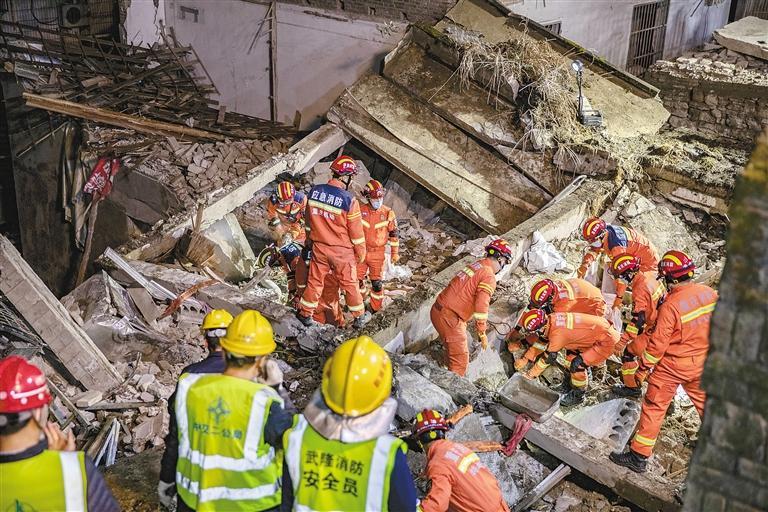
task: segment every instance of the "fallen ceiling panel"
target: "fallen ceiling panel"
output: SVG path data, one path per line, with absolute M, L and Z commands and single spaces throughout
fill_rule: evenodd
M 478 143 L 457 127 L 449 123 L 398 86 L 379 76 L 371 75 L 362 79 L 349 89 L 330 110 L 329 118 L 415 180 L 450 204 L 468 218 L 490 233 L 501 234 L 529 218 L 550 200 L 552 196 Z

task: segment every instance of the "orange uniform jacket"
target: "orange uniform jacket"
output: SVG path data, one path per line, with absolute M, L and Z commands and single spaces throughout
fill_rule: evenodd
M 358 259 L 363 259 L 365 252 L 365 241 L 359 204 L 352 194 L 344 188 L 344 184 L 340 180 L 332 179 L 327 184 L 314 186 L 310 192 L 305 216 L 307 224 L 306 228 L 310 238 L 313 242 L 338 247 L 353 248 Z
M 717 293 L 710 287 L 696 283 L 675 286 L 668 294 L 663 304 L 659 309 L 656 324 L 642 357 L 643 365 L 649 367 L 657 364 L 663 358 L 691 358 L 703 364 L 709 349 L 709 334 L 710 320 L 717 301 Z
M 294 196 L 294 200 L 288 205 L 284 207 L 279 205 L 276 195 L 273 194 L 267 201 L 267 216 L 271 226 L 277 227 L 282 225 L 282 233 L 290 233 L 293 239 L 300 242 L 304 241 L 306 236 L 303 219 L 307 204 L 307 198 L 302 192 L 297 192 Z
M 389 241 L 392 256 L 398 254 L 399 244 L 396 219 L 394 211 L 386 206 L 382 206 L 378 209 L 375 209 L 366 203 L 360 205 L 365 241 L 368 253 L 384 247 L 385 247 Z
M 446 511 L 469 512 L 505 512 L 509 510 L 503 498 L 496 478 L 481 462 L 478 455 L 463 445 L 443 439 L 429 443 L 427 453 L 428 460 L 426 472 L 431 482 L 430 493 L 421 501 L 420 508 L 425 512 L 442 512 Z
M 582 268 L 588 267 L 596 260 L 599 254 L 603 253 L 607 255 L 611 261 L 620 254 L 630 254 L 640 259 L 642 272 L 657 270 L 659 258 L 655 248 L 646 237 L 633 229 L 619 226 L 607 225 L 607 234 L 604 238 L 601 247 L 597 248 L 591 247 L 585 254 L 582 261 Z M 615 280 L 617 296 L 613 307 L 618 307 L 628 286 Z
M 570 312 L 583 313 L 601 317 L 605 315 L 606 304 L 600 289 L 599 289 L 584 279 L 576 278 L 554 281 L 557 288 L 558 289 L 553 299 L 553 312 Z
M 486 332 L 490 300 L 496 288 L 496 278 L 492 263 L 487 257 L 473 263 L 463 269 L 452 279 L 448 285 L 439 295 L 436 301 L 440 306 L 450 309 L 455 313 L 466 323 L 470 318 L 475 318 L 478 333 Z
M 632 309 L 633 315 L 632 320 L 627 326 L 621 338 L 620 346 L 625 347 L 631 342 L 636 339 L 641 332 L 650 332 L 655 324 L 657 316 L 659 302 L 666 292 L 666 289 L 663 283 L 657 279 L 657 273 L 649 271 L 647 272 L 638 272 L 632 283 Z M 636 322 L 642 316 L 643 322 L 639 327 Z
M 584 363 L 588 366 L 594 366 L 603 362 L 612 354 L 615 344 L 619 341 L 620 335 L 605 318 L 581 313 L 554 313 L 549 316 L 547 340 L 548 339 L 547 352 L 556 352 L 565 349 L 581 353 Z

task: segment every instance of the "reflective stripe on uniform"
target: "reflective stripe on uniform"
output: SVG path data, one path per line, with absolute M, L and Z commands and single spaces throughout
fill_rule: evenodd
M 369 228 L 370 226 L 370 225 L 367 221 L 363 219 L 361 222 L 364 227 Z
M 622 375 L 634 375 L 637 371 L 639 368 L 639 366 L 634 366 L 629 368 L 622 366 L 621 371 Z
M 681 316 L 681 323 L 686 323 L 694 320 L 702 316 L 713 312 L 715 308 L 715 302 L 702 306 L 687 313 Z
M 304 306 L 304 307 L 313 309 L 318 307 L 319 306 L 319 302 L 310 302 L 306 301 L 302 298 L 301 300 L 300 298 L 300 305 Z
M 656 438 L 648 438 L 643 436 L 639 434 L 635 434 L 634 439 L 634 441 L 642 445 L 652 447 L 654 446 L 656 442 Z
M 340 215 L 344 212 L 341 208 L 337 208 L 315 200 L 310 200 L 309 203 L 310 206 L 339 215 Z
M 462 459 L 457 466 L 459 471 L 462 473 L 466 473 L 470 466 L 475 462 L 479 462 L 479 458 L 476 453 L 472 452 L 471 453 L 462 458 Z
M 574 315 L 571 313 L 566 313 L 566 328 L 569 329 L 573 329 L 574 327 Z
M 657 364 L 660 360 L 661 358 L 653 356 L 649 353 L 646 351 L 644 351 L 643 356 L 644 359 L 648 361 L 652 364 Z
M 536 341 L 532 346 L 534 349 L 542 351 L 546 351 L 547 347 L 547 344 L 540 341 Z
M 581 379 L 575 378 L 572 373 L 571 376 L 571 385 L 574 387 L 579 388 L 586 387 L 588 380 L 586 379 Z
M 190 460 L 193 465 L 199 466 L 204 470 L 211 470 L 218 469 L 242 472 L 257 470 L 263 470 L 273 462 L 275 454 L 274 448 L 270 446 L 268 452 L 262 456 L 258 456 L 259 443 L 268 401 L 266 396 L 262 393 L 255 393 L 251 404 L 249 419 L 243 446 L 243 457 L 239 458 L 228 457 L 220 455 L 208 455 L 192 449 L 189 438 L 189 432 L 187 404 L 188 392 L 192 385 L 208 374 L 189 374 L 179 381 L 175 409 L 180 437 L 179 444 L 179 456 Z
M 481 283 L 477 285 L 478 290 L 482 290 L 487 292 L 491 295 L 495 292 L 492 286 L 486 283 Z
M 465 273 L 468 277 L 470 277 L 474 276 L 475 271 L 468 267 L 465 267 L 461 272 Z
M 637 327 L 633 324 L 632 323 L 628 325 L 627 326 L 625 331 L 629 334 L 634 335 L 638 335 L 639 331 Z
M 575 296 L 575 293 L 573 288 L 569 282 L 565 280 L 563 280 L 558 282 L 566 292 L 569 300 L 574 300 Z
M 384 293 L 379 293 L 371 291 L 370 296 L 373 298 L 381 300 L 384 298 Z
M 59 452 L 62 470 L 64 493 L 65 497 L 66 509 L 69 512 L 80 512 L 86 510 L 86 505 L 84 499 L 84 484 L 82 471 L 79 457 L 77 452 Z
M 384 497 L 385 479 L 387 475 L 386 469 L 388 464 L 390 451 L 393 444 L 396 440 L 394 437 L 386 435 L 378 438 L 371 462 L 366 500 L 365 511 L 375 511 L 382 510 Z
M 390 242 L 389 242 L 391 247 L 399 247 L 399 245 L 400 245 L 398 240 L 390 240 Z
M 384 227 L 385 227 L 390 223 L 387 221 L 382 221 L 384 222 L 379 222 L 374 225 L 374 228 L 377 229 Z
M 365 239 L 364 237 L 362 238 L 351 239 L 352 244 L 356 245 L 360 245 L 365 243 Z
M 651 297 L 653 302 L 657 302 L 664 294 L 666 290 L 664 285 L 662 284 L 658 284 L 658 285 L 652 293 Z
M 484 313 L 477 312 L 473 313 L 473 317 L 477 320 L 487 320 L 488 316 L 488 313 Z
M 352 312 L 363 311 L 365 306 L 363 305 L 365 304 L 361 304 L 356 306 L 348 305 L 347 304 L 348 310 Z

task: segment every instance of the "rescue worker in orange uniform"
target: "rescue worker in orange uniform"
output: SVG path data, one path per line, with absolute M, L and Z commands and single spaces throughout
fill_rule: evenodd
M 561 280 L 544 279 L 534 284 L 530 293 L 529 309 L 542 309 L 548 314 L 555 312 L 572 312 L 583 313 L 601 317 L 605 315 L 606 309 L 606 304 L 600 289 L 583 279 L 576 278 Z M 516 370 L 520 371 L 526 368 L 527 364 L 534 361 L 546 348 L 536 336 L 529 336 L 526 340 L 530 347 L 523 357 L 516 359 L 514 363 Z M 518 323 L 510 334 L 507 347 L 510 352 L 514 352 L 522 348 L 521 327 Z
M 622 366 L 621 370 L 623 385 L 615 386 L 612 391 L 619 396 L 636 398 L 641 396 L 641 386 L 634 377 L 639 366 L 638 359 L 645 350 L 650 334 L 655 324 L 659 305 L 664 300 L 666 289 L 663 282 L 658 281 L 657 272 L 640 272 L 641 263 L 638 257 L 627 254 L 622 254 L 614 258 L 611 268 L 612 276 L 624 283 L 629 284 L 632 296 L 632 317 L 615 349 L 615 354 L 622 357 Z
M 508 507 L 502 496 L 497 479 L 480 460 L 477 454 L 464 445 L 445 439 L 445 432 L 450 429 L 446 420 L 438 411 L 426 409 L 416 415 L 416 421 L 413 428 L 413 435 L 427 455 L 426 475 L 432 483 L 428 495 L 421 501 L 417 510 L 421 512 L 442 512 L 448 510 L 466 512 L 509 512 Z
M 360 208 L 366 243 L 366 259 L 356 267 L 362 295 L 366 294 L 365 278 L 367 274 L 371 282 L 370 299 L 370 307 L 373 312 L 379 311 L 382 307 L 384 295 L 383 286 L 383 272 L 385 261 L 385 251 L 388 242 L 391 249 L 391 262 L 396 263 L 399 259 L 399 241 L 395 213 L 388 207 L 383 205 L 383 199 L 385 190 L 380 182 L 372 179 L 367 184 L 362 193 L 367 200 Z
M 466 330 L 468 321 L 474 317 L 476 330 L 483 349 L 487 348 L 487 323 L 490 300 L 496 288 L 496 275 L 511 261 L 512 255 L 511 249 L 504 239 L 496 239 L 485 248 L 486 257 L 471 264 L 459 272 L 438 296 L 430 311 L 430 318 L 446 350 L 449 369 L 460 376 L 465 375 L 469 361 Z
M 294 185 L 287 181 L 279 182 L 276 192 L 270 196 L 267 202 L 267 211 L 268 225 L 273 234 L 276 243 L 283 245 L 290 240 L 296 240 L 302 244 L 306 236 L 303 221 L 304 214 L 307 204 L 307 199 L 305 195 L 295 189 Z
M 605 254 L 611 261 L 620 254 L 630 254 L 639 258 L 641 262 L 641 272 L 655 271 L 659 260 L 657 251 L 651 242 L 643 235 L 633 229 L 620 226 L 608 225 L 601 218 L 593 217 L 586 220 L 582 228 L 583 238 L 590 243 L 590 247 L 583 257 L 581 265 L 577 271 L 577 276 L 583 278 L 591 264 L 597 259 L 600 254 Z M 627 289 L 627 285 L 615 280 L 616 296 L 612 307 L 616 309 L 621 307 L 624 293 Z
M 542 309 L 534 309 L 526 312 L 521 319 L 522 331 L 527 334 L 537 334 L 546 345 L 546 350 L 537 360 L 532 369 L 528 372 L 527 377 L 538 378 L 546 368 L 557 361 L 559 351 L 566 349 L 566 358 L 563 363 L 570 371 L 570 387 L 565 380 L 563 389 L 571 388 L 561 399 L 561 405 L 568 407 L 581 403 L 584 399 L 588 383 L 588 368 L 602 364 L 612 353 L 621 336 L 605 318 L 581 313 L 553 313 L 547 316 Z
M 615 452 L 610 454 L 610 459 L 615 463 L 637 472 L 645 472 L 668 408 L 674 397 L 678 387 L 682 386 L 699 414 L 703 415 L 706 395 L 701 386 L 701 378 L 709 348 L 710 321 L 717 301 L 717 292 L 705 285 L 692 282 L 695 270 L 695 264 L 688 254 L 675 250 L 665 253 L 659 264 L 659 271 L 669 290 L 664 302 L 659 308 L 655 328 L 642 355 L 636 378 L 641 384 L 648 377 L 648 387 L 642 404 L 641 415 L 637 430 L 631 442 L 629 451 L 622 453 Z
M 298 318 L 305 326 L 312 325 L 314 312 L 319 306 L 324 287 L 326 274 L 333 273 L 344 293 L 347 307 L 354 318 L 354 328 L 361 328 L 367 319 L 357 280 L 357 265 L 365 260 L 366 252 L 365 241 L 359 205 L 352 193 L 348 191 L 349 184 L 358 171 L 354 160 L 347 156 L 339 156 L 331 165 L 332 179 L 326 184 L 314 186 L 310 192 L 305 216 L 308 235 L 307 244 L 312 253 L 309 268 L 309 274 L 306 288 L 299 303 Z

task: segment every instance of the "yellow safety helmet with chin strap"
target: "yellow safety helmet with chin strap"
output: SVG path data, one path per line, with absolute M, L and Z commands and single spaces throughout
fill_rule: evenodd
M 235 317 L 227 329 L 226 333 L 220 340 L 221 347 L 226 351 L 232 354 L 242 356 L 260 356 L 272 353 L 276 347 L 273 330 L 269 321 L 256 310 L 246 310 Z
M 233 316 L 227 311 L 223 309 L 214 309 L 207 314 L 204 318 L 201 327 L 201 331 L 206 331 L 214 329 L 225 329 L 230 325 L 233 320 Z
M 392 366 L 390 358 L 383 349 L 368 336 L 361 336 L 349 340 L 341 344 L 326 362 L 323 371 L 321 392 L 325 402 L 331 410 L 343 416 L 356 417 L 365 415 L 375 410 L 390 396 L 392 384 Z

